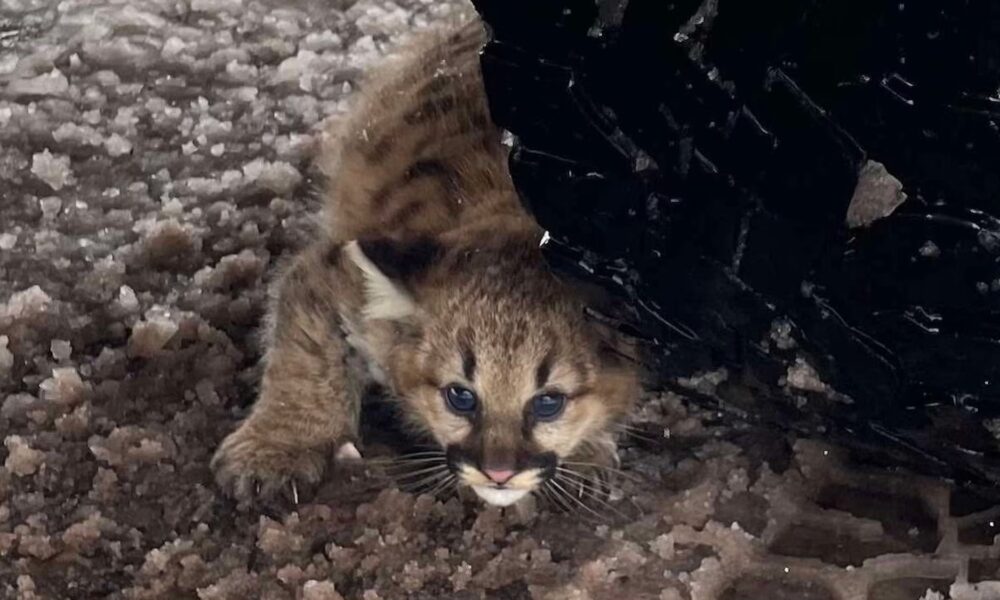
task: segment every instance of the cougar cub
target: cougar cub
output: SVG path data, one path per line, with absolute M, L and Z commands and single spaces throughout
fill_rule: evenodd
M 585 318 L 583 303 L 570 287 L 547 270 L 540 249 L 543 232 L 522 207 L 510 179 L 498 129 L 491 123 L 479 66 L 479 51 L 485 39 L 481 23 L 473 22 L 422 43 L 367 83 L 352 116 L 322 153 L 320 167 L 328 175 L 326 228 L 323 237 L 296 257 L 275 288 L 260 396 L 248 418 L 222 442 L 211 463 L 221 486 L 240 499 L 269 494 L 297 482 L 318 482 L 337 447 L 357 440 L 361 395 L 372 381 L 385 385 L 399 404 L 407 424 L 441 446 L 424 456 L 439 469 L 440 482 L 470 486 L 487 503 L 509 506 L 527 494 L 587 480 L 577 470 L 616 465 L 614 434 L 638 390 L 632 365 L 610 349 L 608 337 Z

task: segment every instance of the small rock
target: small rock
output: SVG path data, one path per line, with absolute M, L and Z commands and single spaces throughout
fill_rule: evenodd
M 20 79 L 10 82 L 6 90 L 8 94 L 16 97 L 29 96 L 64 96 L 69 89 L 69 81 L 58 69 L 54 69 L 48 73 L 25 79 Z
M 12 369 L 13 365 L 14 357 L 8 348 L 9 340 L 8 336 L 4 335 L 0 335 L 0 373 L 7 373 Z
M 113 157 L 118 157 L 130 153 L 133 147 L 131 143 L 124 137 L 116 133 L 111 135 L 104 143 L 106 149 L 109 155 Z
M 45 219 L 50 220 L 57 216 L 62 207 L 62 201 L 59 197 L 53 196 L 46 197 L 39 200 L 39 205 Z
M 302 181 L 302 174 L 290 164 L 282 161 L 269 162 L 259 158 L 244 165 L 242 170 L 246 182 L 255 184 L 261 188 L 267 189 L 278 194 L 284 194 L 293 190 Z
M 168 318 L 160 316 L 152 316 L 135 324 L 128 342 L 128 351 L 130 355 L 145 358 L 156 356 L 166 345 L 179 329 L 179 325 Z
M 868 161 L 862 168 L 846 216 L 847 225 L 851 228 L 869 226 L 875 221 L 891 214 L 901 204 L 907 199 L 907 195 L 902 191 L 903 184 L 886 170 L 884 165 L 875 161 Z
M 118 303 L 125 311 L 131 313 L 139 309 L 139 302 L 133 289 L 127 285 L 122 285 L 119 290 Z
M 9 453 L 4 465 L 6 469 L 18 476 L 26 476 L 34 474 L 44 462 L 44 453 L 37 450 L 32 449 L 28 443 L 21 437 L 16 435 L 11 435 L 4 440 L 4 444 Z
M 309 580 L 303 585 L 302 592 L 302 596 L 303 600 L 343 600 L 343 597 L 337 592 L 333 583 L 326 581 Z
M 65 340 L 52 340 L 50 344 L 50 351 L 54 359 L 58 361 L 65 361 L 70 358 L 72 351 L 72 346 L 70 342 Z
M 75 183 L 75 179 L 71 166 L 70 157 L 65 155 L 54 155 L 47 149 L 40 153 L 35 153 L 32 157 L 32 163 L 31 172 L 41 180 L 57 191 Z
M 72 405 L 78 403 L 90 389 L 89 385 L 84 382 L 75 368 L 71 367 L 53 368 L 52 377 L 41 382 L 40 389 L 45 399 L 64 405 Z
M 0 321 L 7 319 L 18 320 L 28 318 L 45 312 L 53 300 L 38 286 L 36 285 L 24 290 L 13 294 L 6 304 L 0 304 Z

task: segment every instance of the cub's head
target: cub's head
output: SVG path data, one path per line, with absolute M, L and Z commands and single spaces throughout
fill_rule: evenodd
M 487 503 L 506 506 L 537 490 L 557 495 L 589 485 L 585 474 L 616 465 L 614 427 L 623 420 L 637 391 L 634 367 L 613 350 L 610 341 L 585 318 L 584 307 L 575 294 L 545 268 L 536 239 L 468 244 L 434 238 L 404 243 L 384 240 L 352 242 L 346 249 L 366 279 L 366 319 L 389 326 L 395 345 L 384 367 L 410 423 L 434 439 L 442 448 L 441 460 L 458 483 L 469 486 Z

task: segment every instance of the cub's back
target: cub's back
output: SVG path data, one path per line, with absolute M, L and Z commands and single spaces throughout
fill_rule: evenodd
M 506 149 L 502 146 L 498 129 L 491 123 L 480 70 L 479 51 L 486 38 L 481 23 L 477 19 L 448 32 L 428 34 L 404 51 L 403 57 L 377 71 L 366 83 L 349 119 L 329 138 L 319 165 L 327 177 L 327 222 L 330 235 L 336 241 L 373 237 L 403 239 L 458 230 L 492 228 L 530 230 L 535 226 L 517 202 L 506 165 Z

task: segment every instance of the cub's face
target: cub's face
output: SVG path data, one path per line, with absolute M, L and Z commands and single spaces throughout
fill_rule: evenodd
M 405 294 L 409 308 L 395 311 L 409 313 L 400 323 L 408 332 L 394 352 L 389 375 L 396 393 L 403 400 L 411 422 L 431 436 L 443 449 L 445 463 L 459 484 L 469 486 L 487 503 L 508 506 L 535 490 L 560 494 L 558 490 L 583 486 L 579 467 L 590 471 L 615 464 L 613 427 L 624 418 L 637 389 L 632 368 L 606 348 L 584 317 L 583 308 L 541 265 L 536 253 L 470 257 L 468 252 L 457 257 L 441 251 L 421 278 L 394 284 Z M 384 248 L 367 247 L 365 254 L 385 263 Z
M 469 486 L 490 504 L 508 505 L 559 477 L 564 462 L 586 453 L 588 461 L 595 460 L 595 443 L 610 451 L 611 427 L 622 417 L 632 391 L 625 374 L 603 364 L 595 341 L 587 335 L 586 324 L 556 298 L 539 298 L 535 301 L 516 295 L 500 297 L 485 295 L 442 303 L 441 310 L 434 315 L 418 348 L 414 365 L 424 376 L 404 392 L 419 420 L 446 451 L 448 465 L 461 483 Z M 599 456 L 606 466 L 614 456 Z

